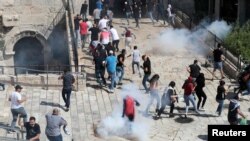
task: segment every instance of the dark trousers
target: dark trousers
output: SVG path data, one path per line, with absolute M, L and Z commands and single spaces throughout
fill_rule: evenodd
M 113 47 L 115 47 L 118 52 L 119 50 L 119 46 L 118 48 L 119 44 L 119 40 L 114 40 L 112 43 Z
M 147 81 L 149 81 L 149 78 L 150 74 L 144 74 L 143 81 L 142 79 L 142 83 L 144 87 L 144 88 L 146 91 L 147 93 L 149 90 L 149 89 L 146 84 Z
M 201 101 L 202 101 L 202 106 L 200 107 L 204 107 L 207 97 L 202 88 L 198 87 L 196 89 L 196 93 L 198 98 L 197 109 L 199 109 Z M 202 100 L 203 97 L 203 102 Z
M 15 128 L 16 123 L 17 121 L 18 115 L 21 115 L 19 116 L 23 118 L 23 123 L 27 122 L 27 114 L 24 108 L 25 107 L 21 107 L 17 109 L 11 109 L 12 114 L 13 118 L 12 122 L 11 123 L 11 128 Z
M 128 117 L 129 121 L 133 122 L 134 120 L 134 114 L 129 114 L 131 115 L 125 115 Z
M 137 27 L 139 27 L 139 18 L 135 18 L 136 26 Z
M 105 73 L 105 69 L 96 69 L 95 72 L 97 80 L 98 83 L 106 85 L 106 81 L 104 77 Z M 100 79 L 101 79 L 101 80 L 100 81 Z
M 65 105 L 68 109 L 70 105 L 70 99 L 72 88 L 65 88 L 67 89 L 63 88 L 62 92 L 62 96 L 65 103 Z
M 161 106 L 161 107 L 159 111 L 158 112 L 158 116 L 162 116 L 161 115 L 163 112 L 167 104 L 167 103 L 162 100 L 161 103 L 162 101 Z M 171 101 L 170 108 L 170 114 L 172 114 L 175 106 L 173 101 L 172 103 Z
M 61 134 L 57 136 L 48 136 L 47 134 L 47 138 L 50 140 L 48 141 L 63 141 L 62 136 Z
M 5 89 L 5 85 L 2 83 L 0 83 L 0 85 L 3 89 L 4 91 Z

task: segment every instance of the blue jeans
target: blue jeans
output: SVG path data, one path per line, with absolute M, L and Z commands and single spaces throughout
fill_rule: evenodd
M 221 114 L 223 109 L 224 101 L 225 100 L 217 100 L 216 98 L 216 100 L 219 104 L 217 108 L 216 113 L 217 111 L 220 116 Z
M 144 74 L 144 76 L 142 82 L 143 86 L 146 91 L 149 91 L 149 87 L 148 89 L 146 83 L 148 81 L 150 74 Z
M 152 11 L 148 11 L 148 15 L 154 25 L 153 11 L 152 13 Z
M 192 94 L 188 95 L 184 95 L 184 99 L 186 104 L 186 108 L 185 111 L 187 115 L 189 108 L 189 100 L 191 102 L 193 106 L 195 111 L 198 112 L 195 102 L 194 95 Z
M 25 107 L 21 107 L 17 109 L 11 109 L 12 114 L 13 118 L 11 125 L 11 128 L 15 128 L 16 123 L 17 121 L 18 115 L 21 115 L 19 116 L 23 118 L 23 123 L 27 122 L 27 114 L 24 108 Z
M 111 77 L 111 83 L 109 87 L 112 91 L 114 88 L 116 75 L 116 72 L 108 72 L 110 77 Z
M 121 82 L 123 78 L 124 72 L 124 68 L 119 66 L 117 67 L 116 68 L 116 73 L 119 79 L 119 82 Z
M 129 25 L 129 18 L 130 18 L 132 13 L 130 12 L 126 12 L 126 18 Z
M 157 89 L 154 89 L 150 90 L 150 99 L 146 109 L 146 113 L 147 113 L 150 107 L 153 103 L 154 99 L 156 99 L 157 103 L 156 110 L 159 110 L 160 108 L 160 97 L 158 93 L 158 90 Z
M 136 65 L 140 76 L 141 78 L 140 67 L 139 68 L 140 64 L 141 63 L 133 61 L 132 64 L 133 75 L 135 72 L 134 65 Z
M 57 136 L 48 136 L 47 134 L 47 138 L 50 140 L 48 141 L 63 141 L 62 135 L 61 134 Z
M 67 89 L 63 88 L 62 93 L 62 97 L 65 103 L 65 105 L 68 109 L 70 105 L 70 98 L 72 89 L 70 88 L 65 88 Z
M 98 83 L 106 85 L 106 81 L 104 77 L 105 73 L 105 69 L 97 69 L 96 68 L 95 73 L 97 80 Z

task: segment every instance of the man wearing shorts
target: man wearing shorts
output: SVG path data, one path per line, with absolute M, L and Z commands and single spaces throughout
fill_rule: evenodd
M 215 71 L 218 69 L 220 71 L 222 80 L 224 78 L 226 77 L 224 77 L 223 68 L 222 62 L 223 58 L 223 53 L 221 44 L 218 44 L 217 47 L 218 48 L 213 51 L 214 63 L 214 69 L 212 75 L 212 79 L 213 81 Z

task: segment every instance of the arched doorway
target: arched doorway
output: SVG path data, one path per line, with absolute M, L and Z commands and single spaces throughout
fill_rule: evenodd
M 44 70 L 44 57 L 43 48 L 44 48 L 40 41 L 37 38 L 33 37 L 24 37 L 17 41 L 15 45 L 14 44 L 14 49 L 13 49 L 15 53 L 14 56 L 14 64 L 17 68 L 16 67 L 15 72 L 16 74 L 31 73 L 40 73 L 39 70 Z

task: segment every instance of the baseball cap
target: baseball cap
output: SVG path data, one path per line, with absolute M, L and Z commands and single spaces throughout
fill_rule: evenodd
M 20 85 L 16 85 L 15 88 L 16 89 L 23 89 Z
M 111 54 L 113 54 L 113 51 L 111 50 L 108 52 Z

